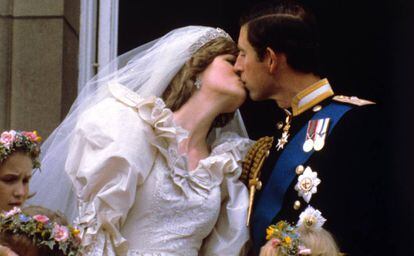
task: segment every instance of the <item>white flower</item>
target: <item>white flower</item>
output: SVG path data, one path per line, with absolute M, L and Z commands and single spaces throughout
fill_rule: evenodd
M 21 212 L 21 209 L 19 207 L 15 207 L 9 211 L 5 212 L 4 213 L 4 217 L 7 218 L 11 216 L 15 215 Z
M 300 226 L 304 226 L 308 228 L 315 229 L 320 229 L 326 221 L 326 220 L 322 215 L 320 211 L 315 209 L 311 206 L 308 206 L 307 209 L 300 214 L 298 223 L 297 224 L 298 228 Z
M 305 200 L 308 204 L 313 194 L 317 192 L 317 187 L 320 183 L 321 181 L 317 176 L 317 172 L 313 172 L 311 168 L 310 167 L 306 167 L 305 171 L 298 177 L 298 181 L 296 185 L 295 186 L 295 190 L 298 191 L 298 195 L 303 197 L 304 201 Z

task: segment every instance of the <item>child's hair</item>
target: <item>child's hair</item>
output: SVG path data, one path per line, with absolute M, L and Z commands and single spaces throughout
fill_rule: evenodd
M 67 252 L 63 251 L 58 244 L 58 242 L 53 241 L 52 248 L 45 244 L 39 244 L 42 242 L 49 242 L 50 238 L 53 234 L 46 226 L 53 223 L 65 228 L 68 222 L 65 217 L 61 214 L 40 206 L 30 206 L 21 210 L 21 212 L 15 209 L 16 213 L 14 215 L 21 219 L 24 218 L 30 218 L 31 222 L 37 216 L 44 216 L 48 218 L 47 222 L 35 222 L 34 228 L 43 229 L 45 233 L 48 233 L 47 238 L 42 241 L 43 237 L 39 236 L 39 232 L 29 230 L 32 224 L 29 224 L 24 228 L 28 230 L 17 232 L 12 231 L 9 224 L 13 215 L 6 212 L 7 216 L 3 214 L 0 230 L 0 244 L 9 248 L 19 255 L 53 256 L 61 256 L 68 255 Z M 70 255 L 76 255 L 77 249 L 72 250 L 72 248 L 70 253 L 76 252 Z M 18 225 L 25 225 L 24 221 L 21 222 L 24 223 Z M 69 236 L 68 240 L 74 237 Z M 74 245 L 71 242 L 70 246 Z
M 318 229 L 310 229 L 302 226 L 297 228 L 297 232 L 299 233 L 300 239 L 303 245 L 307 248 L 311 250 L 311 256 L 336 256 L 341 255 L 338 247 L 332 235 L 326 230 L 322 228 Z

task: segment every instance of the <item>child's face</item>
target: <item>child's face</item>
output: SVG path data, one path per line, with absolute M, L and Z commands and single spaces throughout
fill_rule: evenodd
M 32 173 L 32 162 L 31 158 L 27 155 L 21 152 L 15 152 L 8 157 L 5 161 L 0 164 L 0 211 L 6 211 L 11 210 L 14 206 L 21 207 L 26 200 L 28 196 L 29 190 L 29 183 Z
M 0 256 L 19 256 L 16 253 L 9 248 L 5 246 L 0 245 Z

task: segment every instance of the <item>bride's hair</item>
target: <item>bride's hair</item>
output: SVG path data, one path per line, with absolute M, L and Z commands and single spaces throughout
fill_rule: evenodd
M 229 54 L 235 55 L 239 52 L 237 46 L 233 41 L 228 38 L 223 37 L 219 37 L 207 43 L 194 53 L 190 59 L 186 62 L 180 70 L 174 77 L 162 96 L 163 99 L 167 107 L 174 111 L 178 110 L 191 96 L 196 89 L 195 82 L 198 75 L 206 69 L 209 64 L 213 62 L 214 58 L 220 55 Z M 213 123 L 212 127 L 223 127 L 233 118 L 234 112 L 218 115 Z

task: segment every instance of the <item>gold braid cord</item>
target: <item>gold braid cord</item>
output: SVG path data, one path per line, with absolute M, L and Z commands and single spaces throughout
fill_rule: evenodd
M 261 169 L 265 160 L 268 156 L 271 148 L 273 144 L 274 138 L 266 136 L 261 138 L 250 148 L 245 157 L 243 161 L 242 172 L 240 179 L 248 186 L 249 190 L 249 206 L 247 220 L 246 224 L 249 226 L 250 218 L 251 214 L 256 190 L 261 190 L 262 184 L 260 180 Z

